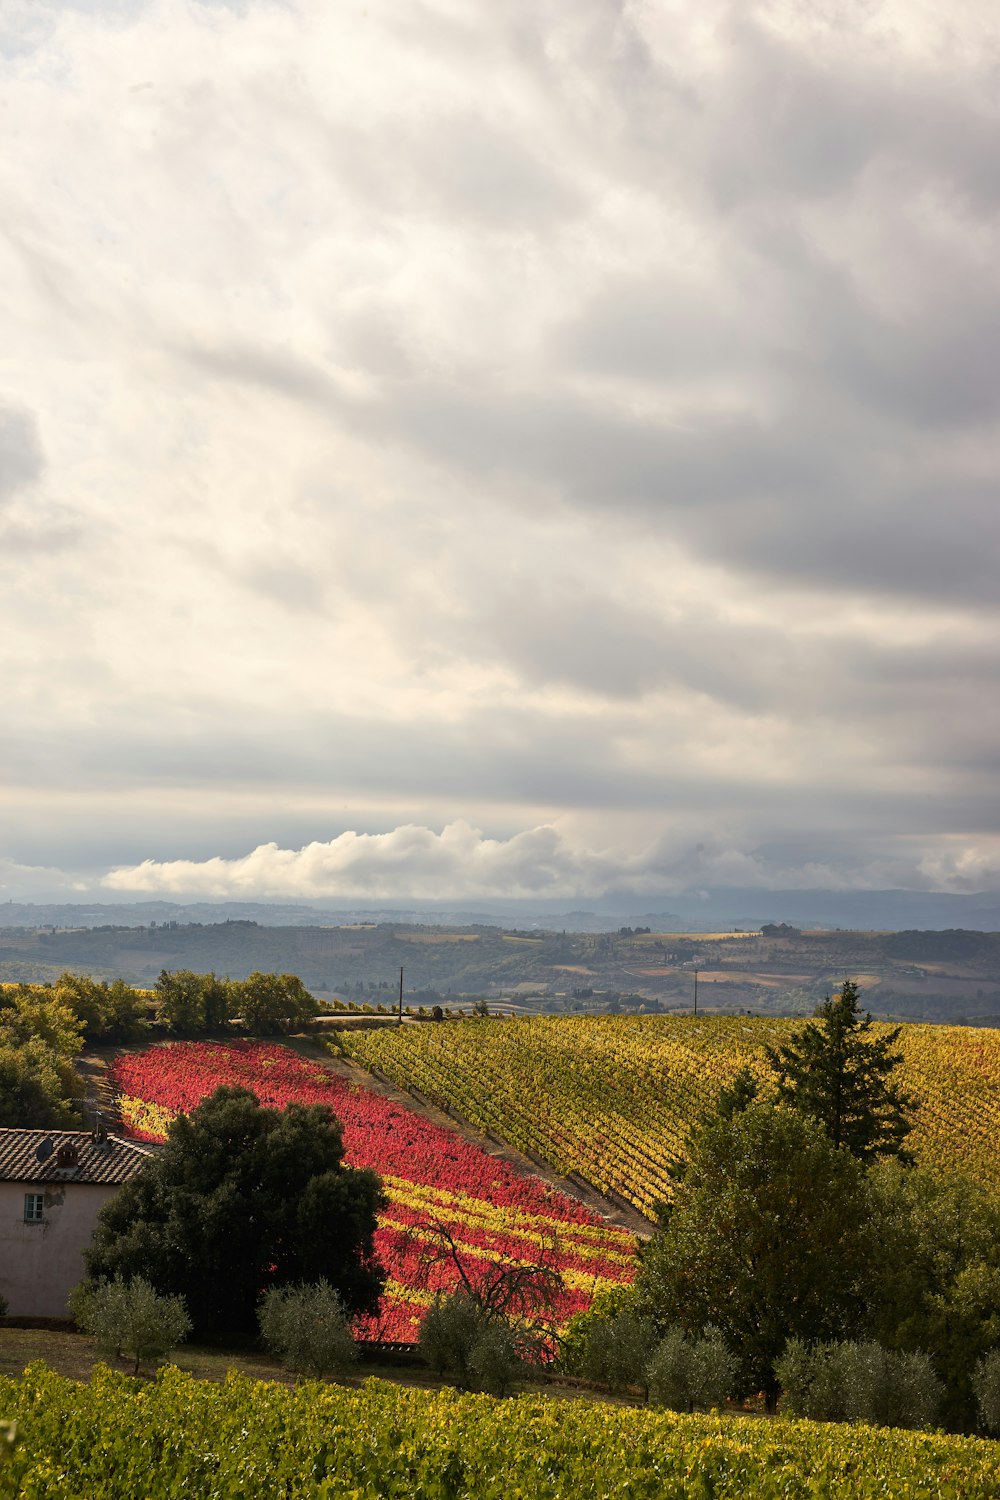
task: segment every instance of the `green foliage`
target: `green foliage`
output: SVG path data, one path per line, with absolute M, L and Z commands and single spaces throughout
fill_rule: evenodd
M 451 1295 L 436 1294 L 421 1323 L 419 1338 L 419 1350 L 432 1369 L 462 1390 L 473 1389 L 476 1376 L 471 1363 L 472 1352 L 490 1321 L 476 1301 L 460 1289 Z
M 112 983 L 65 971 L 52 988 L 52 996 L 73 1012 L 83 1025 L 87 1041 L 132 1040 L 138 1038 L 146 1029 L 144 996 L 119 978 Z
M 755 1104 L 730 1119 L 713 1119 L 693 1137 L 688 1170 L 677 1188 L 665 1227 L 645 1249 L 635 1290 L 641 1307 L 663 1330 L 676 1323 L 692 1334 L 714 1325 L 739 1358 L 738 1390 L 776 1392 L 773 1365 L 789 1338 L 828 1339 L 852 1333 L 863 1323 L 867 1305 L 867 1287 L 878 1249 L 870 1227 L 870 1195 L 861 1163 L 835 1147 L 818 1123 L 785 1107 Z
M 469 1365 L 476 1382 L 476 1388 L 494 1397 L 509 1396 L 516 1387 L 524 1369 L 521 1346 L 516 1329 L 507 1320 L 495 1320 L 486 1323 L 472 1347 L 469 1356 Z
M 141 1364 L 155 1363 L 185 1339 L 191 1330 L 191 1323 L 182 1297 L 158 1294 L 145 1278 L 135 1277 L 126 1282 L 119 1278 L 78 1285 L 71 1294 L 69 1306 L 77 1326 L 95 1339 L 99 1352 L 107 1356 L 129 1353 L 134 1357 L 134 1373 L 138 1373 Z
M 45 1128 L 80 1128 L 80 1118 L 73 1096 L 81 1092 L 79 1083 L 72 1075 L 67 1079 L 57 1060 L 43 1044 L 38 1042 L 15 1048 L 0 1045 L 0 1127 Z
M 786 1045 L 767 1049 L 767 1058 L 777 1078 L 779 1100 L 820 1121 L 833 1142 L 867 1163 L 881 1156 L 905 1156 L 904 1142 L 910 1130 L 909 1115 L 915 1102 L 891 1081 L 890 1076 L 903 1057 L 893 1050 L 900 1036 L 900 1027 L 882 1036 L 871 1035 L 872 1017 L 860 1015 L 857 983 L 845 981 L 837 997 L 826 999 L 817 1011 L 817 1020 L 802 1027 Z
M 835 1342 L 808 1347 L 802 1340 L 791 1340 L 775 1366 L 782 1389 L 781 1410 L 790 1415 L 821 1421 L 854 1421 L 889 1427 L 930 1427 L 941 1406 L 943 1388 L 926 1353 L 891 1351 L 874 1342 Z
M 35 1364 L 20 1379 L 0 1378 L 0 1411 L 18 1424 L 20 1442 L 9 1467 L 13 1490 L 31 1500 L 188 1500 L 195 1496 L 223 1500 L 279 1495 L 285 1500 L 331 1500 L 337 1496 L 440 1500 L 649 1500 L 878 1500 L 905 1495 L 910 1500 L 995 1500 L 1000 1482 L 1000 1448 L 995 1442 L 933 1435 L 720 1416 L 696 1416 L 522 1396 L 513 1407 L 481 1395 L 434 1392 L 370 1382 L 357 1391 L 326 1384 L 261 1384 L 233 1375 L 224 1383 L 201 1381 L 168 1366 L 150 1383 L 98 1370 L 89 1386 L 63 1379 Z
M 721 1119 L 727 1120 L 744 1111 L 759 1098 L 760 1087 L 758 1078 L 749 1066 L 745 1065 L 740 1068 L 732 1082 L 720 1089 L 716 1105 L 716 1112 Z
M 978 1360 L 1000 1344 L 1000 1198 L 964 1178 L 935 1175 L 886 1163 L 872 1174 L 874 1229 L 882 1248 L 872 1289 L 873 1329 L 880 1342 L 904 1350 L 926 1350 L 945 1386 L 942 1418 L 951 1428 L 973 1428 L 978 1416 L 971 1375 Z
M 657 1345 L 656 1329 L 651 1319 L 629 1309 L 607 1318 L 583 1315 L 579 1322 L 579 1351 L 573 1363 L 575 1372 L 614 1391 L 646 1386 L 646 1369 Z
M 190 1114 L 180 1114 L 171 1124 L 166 1146 L 102 1208 L 87 1264 L 92 1279 L 145 1275 L 160 1292 L 184 1295 L 197 1335 L 255 1331 L 258 1300 L 270 1287 L 328 1279 L 349 1312 L 374 1311 L 385 1278 L 372 1249 L 377 1216 L 386 1203 L 376 1173 L 344 1167 L 341 1126 L 328 1106 L 291 1104 L 283 1111 L 263 1108 L 249 1090 L 221 1087 Z
M 233 984 L 233 1007 L 243 1018 L 245 1030 L 255 1035 L 267 1035 L 294 1029 L 313 1018 L 319 1009 L 318 1003 L 296 976 L 289 974 L 269 974 L 254 972 L 247 979 Z
M 76 1102 L 84 1088 L 74 1069 L 74 1061 L 82 1046 L 83 1023 L 51 992 L 40 987 L 24 985 L 0 991 L 0 1126 L 32 1128 L 76 1128 L 80 1124 Z
M 0 1495 L 11 1495 L 15 1493 L 12 1474 L 9 1466 L 14 1456 L 18 1441 L 17 1422 L 0 1421 Z
M 271 1288 L 265 1295 L 258 1310 L 259 1325 L 265 1345 L 276 1354 L 283 1364 L 297 1374 L 319 1377 L 345 1373 L 357 1361 L 357 1351 L 351 1327 L 338 1294 L 324 1277 L 315 1284 Z
M 679 1326 L 668 1331 L 651 1356 L 646 1371 L 650 1402 L 656 1405 L 687 1412 L 720 1408 L 731 1391 L 736 1375 L 736 1362 L 718 1330 L 710 1329 L 702 1336 L 687 1335 Z
M 195 1035 L 209 1029 L 220 1029 L 229 1018 L 229 999 L 227 987 L 212 974 L 199 974 L 189 970 L 166 971 L 162 970 L 156 982 L 158 1018 L 174 1034 L 185 1036 Z
M 43 988 L 24 985 L 11 992 L 5 990 L 0 1015 L 0 1044 L 18 1049 L 31 1041 L 41 1042 L 56 1057 L 70 1064 L 82 1048 L 83 1024 L 71 1008 L 54 993 Z
M 437 1373 L 462 1390 L 483 1390 L 497 1396 L 509 1394 L 522 1370 L 523 1364 L 517 1332 L 508 1320 L 487 1310 L 462 1288 L 449 1295 L 438 1293 L 424 1316 L 419 1335 L 419 1350 Z
M 977 1362 L 974 1374 L 973 1382 L 981 1423 L 989 1432 L 1000 1433 L 1000 1349 L 996 1349 Z
M 253 972 L 243 981 L 220 980 L 214 973 L 199 974 L 189 970 L 164 971 L 156 981 L 159 1020 L 174 1034 L 188 1036 L 227 1029 L 234 1019 L 239 1019 L 241 1030 L 253 1035 L 270 1035 L 299 1027 L 314 1017 L 319 1009 L 319 1004 L 295 975 Z

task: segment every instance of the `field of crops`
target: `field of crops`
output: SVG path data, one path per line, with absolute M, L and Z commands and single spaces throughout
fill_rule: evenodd
M 200 1382 L 170 1367 L 152 1384 L 100 1370 L 86 1387 L 32 1365 L 21 1380 L 0 1379 L 0 1412 L 18 1422 L 19 1447 L 0 1489 L 33 1500 L 159 1500 L 198 1496 L 219 1500 L 280 1495 L 286 1500 L 383 1497 L 391 1500 L 620 1500 L 735 1500 L 752 1494 L 758 1500 L 886 1500 L 993 1500 L 1000 1491 L 1000 1444 L 981 1440 L 751 1418 L 686 1416 L 532 1397 L 503 1402 L 451 1392 L 432 1393 L 369 1382 L 359 1391 L 308 1383 L 293 1389 L 232 1376 L 224 1385 Z
M 690 1126 L 743 1063 L 766 1075 L 763 1046 L 785 1040 L 799 1022 L 741 1017 L 587 1016 L 481 1020 L 354 1033 L 343 1044 L 357 1062 L 378 1068 L 403 1087 L 412 1086 L 522 1150 L 533 1152 L 564 1174 L 574 1170 L 604 1192 L 615 1191 L 645 1212 L 672 1191 L 668 1168 L 680 1152 Z M 900 1039 L 902 1083 L 918 1099 L 911 1145 L 925 1164 L 961 1171 L 1000 1191 L 1000 1032 L 984 1029 L 907 1024 Z
M 435 1288 L 453 1286 L 457 1275 L 451 1266 L 426 1267 L 427 1224 L 442 1222 L 456 1241 L 471 1272 L 490 1257 L 532 1262 L 543 1259 L 561 1271 L 564 1283 L 557 1313 L 563 1319 L 588 1306 L 596 1290 L 632 1277 L 634 1242 L 630 1235 L 594 1215 L 582 1205 L 464 1140 L 456 1131 L 439 1126 L 369 1090 L 355 1086 L 283 1046 L 271 1044 L 178 1042 L 118 1056 L 111 1073 L 128 1130 L 143 1139 L 162 1139 L 175 1112 L 192 1109 L 220 1084 L 238 1084 L 252 1089 L 264 1104 L 281 1107 L 291 1102 L 330 1104 L 343 1123 L 347 1160 L 352 1165 L 374 1167 L 382 1177 L 391 1203 L 375 1236 L 378 1255 L 390 1275 L 380 1317 L 360 1330 L 367 1338 L 411 1339 Z

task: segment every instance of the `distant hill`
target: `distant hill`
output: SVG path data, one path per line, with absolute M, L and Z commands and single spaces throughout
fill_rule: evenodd
M 145 926 L 167 922 L 215 924 L 228 920 L 252 920 L 263 926 L 328 926 L 360 921 L 417 925 L 524 927 L 581 933 L 614 931 L 621 926 L 647 926 L 660 930 L 712 931 L 784 922 L 794 926 L 872 930 L 939 929 L 1000 930 L 1000 895 L 992 892 L 961 894 L 913 891 L 762 890 L 738 887 L 720 887 L 659 896 L 611 892 L 586 903 L 551 900 L 412 901 L 361 903 L 338 902 L 150 901 L 133 902 L 90 900 L 0 904 L 0 927 Z
M 878 1017 L 996 1025 L 1000 1016 L 1000 934 L 969 930 L 881 932 L 798 928 L 789 923 L 768 924 L 767 932 L 689 932 L 624 925 L 612 932 L 576 932 L 482 925 L 429 926 L 397 921 L 344 920 L 340 925 L 265 925 L 245 916 L 205 922 L 150 918 L 147 925 L 115 924 L 0 928 L 0 981 L 46 981 L 67 969 L 143 985 L 153 983 L 160 971 L 187 968 L 241 979 L 254 970 L 296 973 L 317 995 L 374 1004 L 395 1002 L 401 968 L 409 1002 L 462 1004 L 479 998 L 528 1011 L 690 1012 L 695 1008 L 731 1014 L 804 1015 L 848 976 L 859 980 L 866 1006 Z

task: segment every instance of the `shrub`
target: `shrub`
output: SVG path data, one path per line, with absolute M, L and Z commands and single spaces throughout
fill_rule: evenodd
M 736 1373 L 736 1361 L 718 1329 L 709 1329 L 704 1336 L 691 1341 L 689 1356 L 689 1393 L 690 1411 L 710 1410 L 721 1406 L 732 1388 Z
M 580 1373 L 586 1378 L 605 1385 L 615 1392 L 631 1386 L 646 1386 L 646 1368 L 650 1361 L 657 1344 L 655 1329 L 651 1320 L 629 1311 L 625 1311 L 609 1318 L 588 1318 L 583 1321 L 581 1345 L 576 1363 Z
M 890 1351 L 873 1342 L 846 1342 L 815 1345 L 811 1350 L 800 1340 L 791 1340 L 774 1368 L 782 1388 L 782 1410 L 792 1415 L 818 1420 L 859 1422 L 888 1427 L 928 1427 L 933 1423 L 944 1392 L 926 1353 Z
M 994 1433 L 1000 1432 L 1000 1349 L 995 1349 L 980 1360 L 976 1366 L 973 1382 L 982 1424 L 987 1430 Z
M 480 1389 L 495 1395 L 509 1395 L 523 1366 L 518 1331 L 509 1320 L 489 1313 L 464 1290 L 460 1289 L 449 1296 L 438 1293 L 423 1319 L 419 1337 L 419 1349 L 435 1371 L 462 1390 Z
M 134 1358 L 134 1373 L 138 1373 L 141 1363 L 155 1363 L 186 1338 L 192 1328 L 182 1296 L 160 1295 L 144 1278 L 136 1277 L 127 1282 L 120 1279 L 80 1284 L 72 1293 L 68 1304 L 77 1325 L 94 1338 L 100 1354 L 117 1357 L 129 1352 Z
M 475 1382 L 475 1374 L 471 1362 L 472 1351 L 485 1328 L 486 1319 L 479 1305 L 463 1292 L 459 1291 L 450 1296 L 436 1295 L 421 1324 L 418 1343 L 420 1350 L 432 1368 L 440 1375 L 448 1378 L 461 1389 L 471 1389 Z
M 941 1385 L 934 1373 L 928 1356 L 922 1353 L 890 1351 L 873 1342 L 843 1345 L 842 1378 L 846 1420 L 866 1422 L 872 1425 L 903 1427 L 929 1427 L 933 1422 L 943 1394 Z
M 349 1321 L 340 1298 L 329 1282 L 321 1278 L 317 1283 L 273 1288 L 267 1292 L 258 1309 L 258 1318 L 264 1342 L 285 1367 L 300 1375 L 323 1377 L 346 1372 L 358 1357 Z
M 788 1343 L 780 1359 L 776 1362 L 775 1371 L 782 1390 L 781 1410 L 790 1415 L 820 1421 L 846 1421 L 846 1401 L 843 1386 L 843 1360 L 837 1352 L 842 1347 L 837 1344 L 811 1346 L 801 1339 L 791 1339 Z
M 481 1330 L 470 1351 L 469 1364 L 479 1389 L 498 1397 L 509 1395 L 516 1385 L 523 1368 L 523 1364 L 516 1333 L 508 1322 L 495 1320 L 486 1324 Z
M 650 1399 L 653 1404 L 681 1411 L 707 1410 L 721 1405 L 730 1390 L 736 1374 L 736 1362 L 717 1329 L 709 1329 L 703 1337 L 692 1337 L 676 1327 L 669 1330 L 656 1349 L 647 1365 L 646 1374 Z

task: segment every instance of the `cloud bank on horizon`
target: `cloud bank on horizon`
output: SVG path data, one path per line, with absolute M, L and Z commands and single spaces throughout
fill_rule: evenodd
M 373 0 L 357 9 L 308 0 L 9 1 L 0 17 L 0 114 L 9 148 L 0 161 L 0 664 L 3 680 L 0 894 L 80 891 L 310 897 L 666 892 L 709 885 L 1000 890 L 997 355 L 1000 339 L 1000 33 L 982 4 L 855 0 L 812 10 L 781 0 L 574 1 Z
M 330 897 L 390 900 L 402 893 L 416 899 L 601 897 L 610 894 L 659 896 L 687 892 L 700 885 L 768 889 L 864 890 L 876 885 L 904 884 L 914 889 L 978 890 L 997 873 L 981 859 L 973 861 L 965 850 L 949 866 L 929 858 L 910 870 L 886 865 L 852 871 L 806 863 L 785 868 L 739 851 L 700 844 L 683 848 L 662 840 L 632 856 L 574 848 L 553 826 L 540 826 L 503 840 L 490 839 L 464 821 L 456 821 L 437 833 L 421 826 L 401 826 L 386 834 L 362 835 L 351 832 L 295 850 L 262 844 L 240 859 L 149 861 L 111 871 L 100 881 L 104 891 L 132 895 L 214 899 L 319 900 Z

